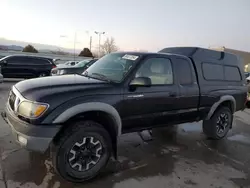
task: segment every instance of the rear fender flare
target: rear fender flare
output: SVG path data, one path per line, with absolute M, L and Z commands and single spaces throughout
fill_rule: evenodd
M 59 115 L 53 122 L 54 124 L 58 124 L 63 123 L 72 117 L 73 117 L 78 114 L 91 111 L 100 111 L 105 112 L 110 115 L 115 123 L 116 128 L 117 132 L 117 136 L 121 135 L 122 129 L 122 122 L 119 114 L 116 109 L 112 106 L 108 104 L 99 102 L 90 102 L 88 103 L 84 103 L 73 106 L 69 108 Z
M 206 120 L 209 120 L 212 116 L 216 110 L 219 106 L 221 104 L 226 101 L 230 101 L 232 105 L 232 113 L 234 113 L 236 109 L 236 101 L 234 97 L 230 95 L 225 95 L 226 96 L 222 96 L 220 99 L 220 100 L 213 104 L 206 118 Z

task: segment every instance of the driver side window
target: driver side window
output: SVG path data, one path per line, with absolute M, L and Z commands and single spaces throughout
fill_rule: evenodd
M 173 84 L 173 73 L 172 69 L 171 62 L 169 59 L 165 58 L 151 58 L 147 60 L 146 60 L 139 69 L 136 73 L 135 77 L 147 77 L 151 79 L 152 86 L 153 85 L 169 85 Z

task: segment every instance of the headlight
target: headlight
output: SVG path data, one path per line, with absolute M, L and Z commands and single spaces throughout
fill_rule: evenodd
M 40 116 L 48 109 L 49 105 L 47 104 L 36 103 L 28 101 L 22 101 L 17 110 L 18 113 L 23 116 L 29 118 L 38 118 Z
M 62 70 L 58 70 L 57 74 L 61 75 L 65 74 L 66 71 L 64 69 Z

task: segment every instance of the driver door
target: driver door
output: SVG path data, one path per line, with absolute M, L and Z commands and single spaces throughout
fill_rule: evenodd
M 172 63 L 170 59 L 163 57 L 152 57 L 147 59 L 146 59 L 137 71 L 134 77 L 149 77 L 152 83 L 151 87 L 137 87 L 135 90 L 131 91 L 128 87 L 124 88 L 124 98 L 122 112 L 123 132 L 130 132 L 136 130 L 155 127 L 161 125 L 170 124 L 178 120 L 178 113 L 176 113 L 175 104 L 179 95 L 178 85 L 175 84 L 174 80 Z

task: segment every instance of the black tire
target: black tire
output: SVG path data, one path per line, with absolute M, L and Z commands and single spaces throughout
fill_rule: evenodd
M 101 170 L 105 167 L 110 157 L 112 146 L 111 139 L 109 133 L 99 124 L 95 122 L 91 121 L 81 121 L 76 123 L 60 135 L 60 139 L 53 144 L 51 152 L 52 156 L 53 165 L 57 173 L 65 179 L 69 181 L 78 183 L 86 181 L 92 179 L 98 175 Z M 97 158 L 100 157 L 97 161 L 95 157 L 96 164 L 91 163 L 93 162 L 91 157 L 85 160 L 80 159 L 81 161 L 78 160 L 74 165 L 71 164 L 75 163 L 70 161 L 73 157 L 74 158 L 72 161 L 77 159 L 79 156 L 78 151 L 72 155 L 73 148 L 78 147 L 75 143 L 79 144 L 82 140 L 83 147 L 87 148 L 87 139 L 91 139 L 92 138 L 97 142 L 93 144 L 93 140 L 88 142 L 95 146 L 91 148 L 96 147 L 96 143 L 100 142 L 101 152 L 99 147 L 95 152 Z M 86 168 L 92 165 L 89 169 Z M 80 170 L 85 168 L 85 170 L 83 171 Z M 80 164 L 81 166 L 77 165 L 75 164 Z M 85 162 L 83 165 L 83 160 Z
M 43 72 L 39 74 L 38 73 L 38 77 L 44 77 L 48 76 L 48 74 L 44 72 Z
M 211 139 L 218 140 L 219 140 L 225 137 L 232 126 L 233 116 L 233 115 L 231 111 L 228 107 L 224 107 L 224 106 L 216 110 L 212 116 L 209 120 L 204 120 L 203 123 L 203 131 L 206 136 Z M 224 121 L 226 121 L 226 123 L 220 123 L 224 120 L 221 119 L 228 119 Z M 224 118 L 223 117 L 224 115 Z M 224 125 L 221 125 L 222 124 Z

